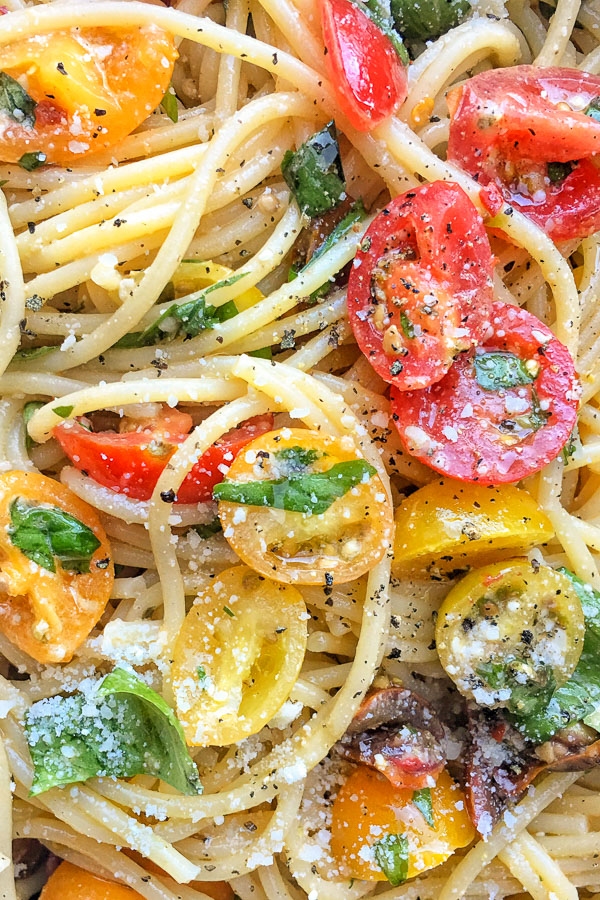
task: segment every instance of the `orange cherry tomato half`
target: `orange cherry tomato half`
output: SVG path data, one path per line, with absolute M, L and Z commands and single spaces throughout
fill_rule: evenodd
M 391 201 L 374 219 L 363 238 L 350 273 L 348 292 L 349 317 L 358 344 L 375 371 L 400 391 L 421 389 L 439 381 L 449 369 L 456 354 L 479 344 L 489 325 L 492 299 L 493 258 L 481 216 L 460 185 L 437 181 L 407 192 Z
M 600 151 L 600 113 L 597 105 L 600 94 L 600 76 L 573 69 L 524 65 L 482 72 L 449 92 L 448 101 L 451 117 L 448 157 L 476 178 L 481 185 L 498 187 L 505 200 L 544 229 L 555 242 L 585 237 L 600 228 L 600 172 L 592 160 Z
M 366 131 L 373 129 L 382 121 L 391 115 L 407 95 L 407 72 L 391 41 L 361 9 L 348 0 L 319 0 L 322 22 L 323 37 L 327 53 L 325 60 L 333 90 L 340 108 L 357 130 Z
M 179 444 L 185 440 L 193 425 L 191 416 L 165 406 L 157 418 L 140 422 L 137 430 L 123 433 L 109 432 L 92 432 L 76 421 L 62 423 L 54 429 L 54 434 L 74 466 L 104 486 L 138 500 L 149 500 L 159 478 Z M 196 503 L 211 499 L 213 487 L 223 479 L 226 468 L 230 466 L 238 452 L 248 443 L 272 428 L 274 418 L 269 413 L 249 420 L 226 434 L 206 451 L 188 474 L 177 492 L 176 503 Z
M 123 885 L 108 881 L 92 874 L 68 862 L 62 862 L 51 876 L 41 892 L 40 900 L 143 900 L 142 895 L 130 888 Z
M 71 29 L 47 34 L 35 35 L 0 46 L 0 71 L 11 89 L 3 93 L 11 98 L 11 108 L 0 111 L 0 160 L 17 163 L 26 153 L 44 154 L 40 162 L 63 163 L 112 147 L 133 131 L 159 104 L 169 84 L 174 64 L 178 54 L 172 37 L 152 24 L 129 30 L 110 28 Z M 21 88 L 26 93 L 18 95 Z
M 0 629 L 13 643 L 42 663 L 68 662 L 74 651 L 86 638 L 102 614 L 110 595 L 114 577 L 110 544 L 94 510 L 81 500 L 65 486 L 43 475 L 30 472 L 11 471 L 0 474 Z M 98 546 L 79 567 L 82 571 L 72 570 L 66 558 L 64 568 L 59 555 L 52 558 L 53 571 L 26 555 L 22 548 L 31 548 L 32 544 L 23 527 L 17 534 L 13 503 L 18 500 L 26 507 L 67 513 L 93 533 L 92 542 Z M 35 534 L 41 527 L 35 520 L 30 526 Z
M 331 849 L 343 875 L 373 881 L 386 881 L 386 875 L 378 863 L 375 850 L 377 842 L 391 835 L 405 836 L 408 843 L 408 862 L 407 877 L 411 878 L 439 865 L 451 856 L 455 850 L 469 844 L 475 836 L 475 831 L 466 811 L 463 792 L 446 771 L 441 773 L 435 785 L 430 790 L 432 825 L 428 824 L 422 811 L 414 802 L 414 791 L 404 788 L 394 788 L 386 778 L 377 772 L 360 765 L 351 774 L 338 793 L 333 806 L 331 832 Z

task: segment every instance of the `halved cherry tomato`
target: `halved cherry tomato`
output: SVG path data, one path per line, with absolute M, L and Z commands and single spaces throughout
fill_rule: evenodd
M 408 451 L 433 469 L 456 479 L 491 484 L 517 481 L 539 470 L 557 455 L 566 442 L 576 422 L 579 389 L 573 361 L 568 351 L 540 320 L 520 307 L 494 302 L 492 314 L 492 327 L 481 348 L 459 357 L 443 380 L 422 391 L 406 392 L 392 391 L 392 414 L 402 441 Z
M 125 433 L 102 432 L 94 433 L 77 421 L 66 422 L 54 428 L 54 435 L 75 467 L 85 472 L 98 483 L 138 500 L 148 500 L 151 496 L 158 479 L 179 444 L 183 442 L 193 426 L 192 419 L 189 415 L 164 407 L 158 419 L 138 423 L 138 430 Z M 225 470 L 243 447 L 258 436 L 272 429 L 273 419 L 272 415 L 262 415 L 249 420 L 227 434 L 206 451 L 188 474 L 177 492 L 176 503 L 192 503 L 210 500 L 215 485 L 223 479 Z
M 219 513 L 225 536 L 236 553 L 252 568 L 281 582 L 307 584 L 333 584 L 351 581 L 372 568 L 386 553 L 392 529 L 392 511 L 383 485 L 377 474 L 365 475 L 361 481 L 336 498 L 323 513 L 310 513 L 266 506 L 256 506 L 227 501 L 220 501 Z M 362 459 L 351 438 L 332 438 L 309 430 L 284 428 L 258 438 L 237 456 L 226 479 L 238 483 L 274 481 L 307 477 L 325 473 L 338 465 Z
M 574 671 L 581 654 L 585 629 L 581 604 L 572 584 L 566 576 L 547 566 L 534 566 L 526 560 L 512 560 L 472 571 L 449 592 L 439 611 L 436 629 L 436 644 L 441 663 L 461 693 L 473 699 L 481 706 L 507 706 L 512 712 L 526 715 L 529 702 L 539 702 L 540 696 L 546 696 L 548 702 L 555 688 L 565 683 Z
M 597 110 L 594 116 L 585 115 L 590 103 L 600 98 L 600 76 L 572 69 L 518 66 L 510 68 L 490 70 L 479 74 L 447 94 L 451 117 L 448 158 L 461 166 L 482 184 L 495 183 L 513 206 L 533 220 L 556 241 L 585 237 L 600 228 L 600 172 L 591 158 L 600 152 L 600 123 Z
M 476 835 L 465 808 L 463 792 L 445 770 L 441 773 L 435 786 L 431 787 L 431 809 L 433 827 L 427 823 L 423 813 L 414 802 L 414 792 L 409 789 L 393 787 L 386 778 L 368 767 L 359 766 L 348 778 L 338 793 L 333 806 L 331 849 L 343 875 L 373 881 L 386 881 L 386 875 L 376 859 L 376 843 L 392 835 L 406 837 L 408 844 L 408 862 L 407 877 L 411 878 L 439 865 L 451 856 L 456 849 L 468 845 Z
M 348 291 L 349 317 L 359 346 L 377 373 L 400 390 L 420 389 L 439 381 L 449 369 L 456 354 L 472 347 L 480 341 L 489 325 L 492 296 L 492 255 L 481 217 L 468 197 L 458 185 L 446 182 L 434 182 L 403 194 L 390 202 L 369 227 L 358 251 L 350 275 Z
M 160 102 L 168 86 L 178 54 L 172 37 L 153 24 L 127 30 L 112 28 L 73 29 L 29 37 L 0 46 L 0 71 L 18 81 L 29 97 L 29 109 L 21 110 L 15 97 L 11 109 L 4 107 L 0 115 L 0 159 L 16 163 L 25 153 L 42 153 L 48 163 L 65 162 L 112 147 L 135 129 Z
M 395 577 L 443 575 L 475 565 L 479 566 L 526 552 L 535 545 L 549 541 L 555 535 L 552 525 L 530 494 L 512 485 L 494 487 L 443 480 L 428 484 L 413 493 L 397 508 L 393 568 Z
M 170 681 L 178 716 L 190 746 L 227 745 L 257 733 L 282 706 L 294 685 L 303 662 L 307 641 L 306 608 L 301 595 L 295 588 L 266 579 L 245 566 L 237 566 L 220 573 L 208 589 L 199 595 L 187 616 L 175 643 Z
M 74 900 L 78 898 L 89 900 L 143 900 L 142 895 L 126 886 L 105 880 L 86 871 L 68 862 L 62 862 L 48 880 L 41 893 L 40 900 Z
M 319 0 L 323 35 L 326 51 L 326 65 L 335 96 L 342 111 L 357 130 L 366 131 L 372 130 L 382 121 L 391 115 L 407 96 L 407 73 L 391 41 L 359 7 L 348 0 Z
M 0 474 L 0 629 L 14 644 L 42 663 L 68 662 L 74 651 L 86 638 L 102 614 L 110 595 L 114 577 L 110 544 L 94 510 L 76 496 L 65 486 L 45 476 L 31 472 L 13 471 Z M 14 501 L 27 508 L 66 512 L 93 533 L 92 540 L 96 548 L 91 554 L 88 541 L 88 551 L 79 572 L 73 562 L 78 551 L 78 540 L 60 533 L 60 520 L 45 527 L 38 521 L 27 522 L 19 527 L 13 505 Z M 64 552 L 64 564 L 59 555 L 50 555 L 49 561 L 55 572 L 38 561 L 48 547 Z M 58 524 L 52 540 L 45 535 Z

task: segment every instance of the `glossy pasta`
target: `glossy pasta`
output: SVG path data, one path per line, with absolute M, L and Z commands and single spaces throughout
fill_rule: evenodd
M 212 502 L 173 504 L 172 500 L 201 455 L 232 429 L 255 416 L 275 415 L 275 428 L 305 428 L 348 442 L 382 482 L 382 502 L 398 507 L 409 489 L 433 482 L 436 474 L 403 449 L 391 419 L 386 387 L 356 346 L 347 313 L 345 279 L 335 279 L 353 259 L 372 217 L 392 198 L 425 182 L 456 181 L 486 218 L 477 181 L 445 159 L 449 125 L 446 92 L 476 72 L 522 64 L 569 67 L 600 74 L 600 5 L 594 0 L 557 0 L 556 8 L 523 0 L 477 0 L 463 22 L 435 40 L 418 45 L 408 71 L 408 97 L 392 116 L 369 132 L 355 130 L 340 112 L 326 74 L 317 5 L 313 0 L 175 0 L 168 7 L 134 0 L 24 2 L 4 0 L 8 13 L 0 17 L 0 50 L 18 40 L 72 28 L 130 29 L 154 25 L 173 37 L 180 50 L 171 81 L 180 101 L 177 122 L 160 109 L 112 148 L 68 165 L 27 169 L 0 162 L 0 453 L 4 469 L 50 475 L 95 510 L 119 570 L 102 619 L 67 663 L 40 663 L 1 633 L 0 894 L 8 900 L 36 895 L 41 875 L 14 881 L 10 837 L 35 837 L 64 860 L 131 887 L 147 900 L 203 900 L 203 882 L 228 882 L 242 900 L 353 900 L 373 894 L 395 900 L 526 897 L 567 900 L 600 892 L 600 776 L 597 771 L 546 774 L 483 840 L 453 854 L 446 862 L 399 886 L 344 878 L 328 851 L 329 805 L 323 797 L 339 784 L 329 753 L 346 731 L 378 672 L 414 688 L 446 679 L 434 645 L 434 618 L 449 584 L 391 575 L 392 540 L 371 570 L 350 583 L 296 585 L 309 612 L 306 653 L 282 711 L 257 734 L 226 747 L 191 747 L 205 791 L 188 797 L 148 774 L 129 779 L 104 777 L 30 796 L 33 768 L 21 717 L 31 703 L 60 694 L 117 665 L 134 665 L 169 702 L 168 661 L 194 597 L 240 559 L 220 532 L 199 540 L 192 526 L 209 525 L 216 512 Z M 522 306 L 548 325 L 573 356 L 582 386 L 577 449 L 528 478 L 525 485 L 551 523 L 555 536 L 534 552 L 552 566 L 563 566 L 600 591 L 600 420 L 597 403 L 600 380 L 598 234 L 557 245 L 525 215 L 504 203 L 492 223 L 508 240 L 496 242 L 495 300 Z M 162 406 L 188 411 L 195 427 L 177 447 L 147 501 L 116 493 L 70 465 L 54 436 L 55 427 L 68 420 L 108 411 L 142 420 Z M 282 160 L 334 117 L 338 126 L 348 193 L 370 208 L 365 217 L 290 282 L 287 273 L 305 221 L 281 172 Z M 184 258 L 229 267 L 238 277 L 218 278 L 209 300 L 216 309 L 237 300 L 239 313 L 190 338 L 156 345 L 114 346 L 152 324 L 171 302 L 163 294 Z M 333 288 L 311 306 L 302 302 L 330 280 Z M 40 400 L 25 430 L 24 406 Z M 41 354 L 18 354 L 19 348 L 54 347 Z M 250 305 L 239 300 L 258 285 L 260 293 Z M 253 354 L 273 346 L 272 360 Z

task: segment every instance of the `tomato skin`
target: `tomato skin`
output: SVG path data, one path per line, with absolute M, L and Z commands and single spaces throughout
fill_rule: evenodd
M 40 896 L 40 900 L 74 900 L 74 898 L 85 898 L 85 900 L 142 900 L 142 895 L 124 885 L 107 881 L 68 862 L 62 862 L 50 877 L 43 889 Z
M 29 37 L 0 46 L 0 70 L 17 79 L 25 77 L 28 95 L 36 102 L 34 127 L 30 127 L 15 121 L 6 114 L 0 115 L 0 160 L 16 163 L 25 152 L 44 152 L 48 163 L 65 163 L 112 147 L 133 131 L 159 104 L 169 84 L 174 64 L 178 54 L 172 37 L 153 24 L 127 30 L 112 28 L 73 29 Z M 135 81 L 130 78 L 132 70 L 136 73 Z
M 505 199 L 542 228 L 556 241 L 585 237 L 600 228 L 600 173 L 589 158 L 600 151 L 600 123 L 582 112 L 593 98 L 600 96 L 600 77 L 576 70 L 525 66 L 483 72 L 448 94 L 451 117 L 448 159 L 457 163 L 484 185 L 491 183 L 500 188 Z M 578 162 L 569 175 L 557 183 L 552 183 L 547 175 L 547 162 Z M 560 103 L 574 108 L 557 108 Z
M 408 878 L 414 877 L 441 864 L 458 848 L 468 845 L 476 835 L 464 806 L 464 794 L 445 770 L 441 773 L 435 786 L 431 788 L 432 812 L 435 829 L 428 826 L 420 812 L 412 803 L 413 789 L 395 788 L 380 774 L 364 766 L 358 766 L 352 772 L 338 793 L 333 805 L 331 851 L 343 874 L 371 881 L 386 881 L 386 877 L 378 864 L 365 849 L 372 847 L 381 838 L 390 834 L 405 834 L 408 840 Z
M 160 419 L 142 431 L 119 434 L 110 432 L 91 433 L 78 422 L 63 423 L 55 428 L 54 434 L 74 466 L 104 486 L 138 500 L 149 500 L 159 478 L 178 445 L 184 441 L 192 427 L 192 418 L 175 410 L 163 413 Z M 208 449 L 188 474 L 177 493 L 176 503 L 194 503 L 211 500 L 213 487 L 223 479 L 224 475 L 218 466 L 229 466 L 239 451 L 248 443 L 272 428 L 274 418 L 270 415 L 255 417 L 229 433 Z
M 455 354 L 480 342 L 488 327 L 492 298 L 493 257 L 481 217 L 461 187 L 451 182 L 432 182 L 393 199 L 370 225 L 358 251 L 350 275 L 348 291 L 348 305 L 350 321 L 359 346 L 375 370 L 383 379 L 402 391 L 424 388 L 442 378 L 450 367 Z M 375 323 L 376 314 L 381 307 L 381 300 L 373 296 L 374 281 L 391 252 L 399 254 L 386 282 L 396 300 L 401 296 L 402 310 L 421 331 L 411 338 L 402 336 L 402 322 L 397 329 L 402 348 L 398 354 L 387 353 L 384 333 Z M 386 295 L 388 312 L 395 324 L 398 304 Z M 421 293 L 428 289 L 436 301 L 428 308 Z M 431 313 L 423 314 L 423 309 L 432 309 Z
M 0 593 L 0 630 L 16 645 L 41 663 L 68 662 L 102 615 L 112 589 L 114 574 L 110 544 L 95 511 L 71 492 L 67 487 L 41 474 L 30 472 L 13 471 L 0 474 L 0 570 L 4 584 Z M 53 573 L 27 558 L 11 541 L 9 530 L 11 526 L 10 505 L 17 497 L 39 504 L 48 504 L 69 512 L 93 531 L 100 544 L 91 559 L 89 573 L 78 573 L 65 570 L 58 563 Z M 40 634 L 39 627 L 43 620 L 47 626 Z
M 558 455 L 576 423 L 579 389 L 573 361 L 568 351 L 544 324 L 526 310 L 495 301 L 492 311 L 492 328 L 480 350 L 510 352 L 524 360 L 534 360 L 540 368 L 533 384 L 500 391 L 485 390 L 477 383 L 474 372 L 474 352 L 459 356 L 443 380 L 422 391 L 406 392 L 392 391 L 392 415 L 406 450 L 440 473 L 459 480 L 491 484 L 515 482 L 539 470 Z M 532 409 L 532 387 L 536 392 L 539 403 L 546 404 L 549 415 L 544 424 L 515 441 L 501 428 L 515 414 L 508 407 L 525 399 L 530 413 Z
M 324 41 L 326 49 L 326 65 L 333 90 L 339 106 L 354 127 L 360 131 L 372 130 L 385 119 L 407 98 L 407 73 L 391 41 L 362 11 L 348 0 L 319 0 Z

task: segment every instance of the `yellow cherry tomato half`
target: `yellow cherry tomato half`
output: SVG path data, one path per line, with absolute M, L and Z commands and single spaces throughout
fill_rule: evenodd
M 40 896 L 40 900 L 75 900 L 79 898 L 87 900 L 142 900 L 142 895 L 128 887 L 104 879 L 94 875 L 68 862 L 62 862 L 50 877 L 43 889 Z
M 257 571 L 283 582 L 306 584 L 332 584 L 352 581 L 368 571 L 383 557 L 389 546 L 393 526 L 391 505 L 379 476 L 373 470 L 338 497 L 322 512 L 302 512 L 268 506 L 255 506 L 226 501 L 220 502 L 219 513 L 225 537 L 242 560 Z M 340 464 L 364 462 L 351 438 L 335 438 L 308 430 L 284 428 L 261 436 L 245 447 L 231 465 L 226 481 L 240 483 L 272 481 L 301 484 L 303 478 L 325 474 Z
M 170 681 L 178 716 L 189 744 L 194 746 L 229 745 L 257 732 L 273 717 L 287 699 L 300 671 L 306 649 L 308 616 L 302 596 L 295 588 L 272 581 L 242 565 L 220 573 L 208 589 L 199 595 L 187 616 L 175 643 Z
M 386 881 L 386 875 L 377 860 L 376 843 L 391 835 L 405 836 L 408 844 L 408 866 L 407 877 L 411 878 L 439 865 L 451 856 L 455 850 L 469 844 L 475 836 L 475 831 L 466 811 L 463 792 L 446 771 L 441 773 L 434 787 L 430 788 L 432 826 L 414 801 L 415 791 L 393 787 L 384 776 L 370 768 L 360 766 L 353 771 L 338 793 L 333 805 L 331 849 L 343 875 L 373 881 Z
M 64 163 L 112 147 L 133 131 L 159 104 L 170 82 L 173 66 L 178 54 L 172 37 L 153 24 L 129 29 L 108 28 L 72 29 L 47 34 L 35 35 L 0 46 L 0 73 L 11 80 L 3 93 L 10 98 L 10 108 L 5 107 L 0 113 L 0 160 L 17 163 L 25 154 L 44 154 L 37 162 Z
M 393 567 L 393 574 L 398 577 L 445 575 L 454 571 L 487 564 L 524 553 L 535 545 L 549 541 L 554 536 L 554 530 L 549 520 L 534 500 L 527 492 L 509 484 L 496 487 L 442 480 L 430 483 L 411 494 L 396 511 L 396 524 Z
M 14 644 L 42 663 L 66 662 L 71 659 L 74 651 L 86 638 L 102 614 L 109 598 L 114 578 L 110 544 L 94 510 L 63 485 L 40 474 L 20 471 L 0 473 L 0 629 Z M 63 512 L 77 520 L 86 533 L 81 537 L 66 534 L 60 519 Z M 38 517 L 49 512 L 50 518 L 41 523 Z M 48 531 L 57 528 L 58 532 L 51 538 Z M 69 523 L 78 531 L 78 524 Z
M 580 601 L 570 581 L 562 574 L 547 566 L 533 565 L 526 560 L 513 560 L 472 571 L 449 592 L 439 611 L 436 629 L 436 646 L 442 665 L 461 692 L 483 706 L 505 706 L 515 713 L 526 713 L 528 704 L 544 695 L 549 700 L 553 689 L 567 681 L 577 665 L 583 645 L 584 619 Z

